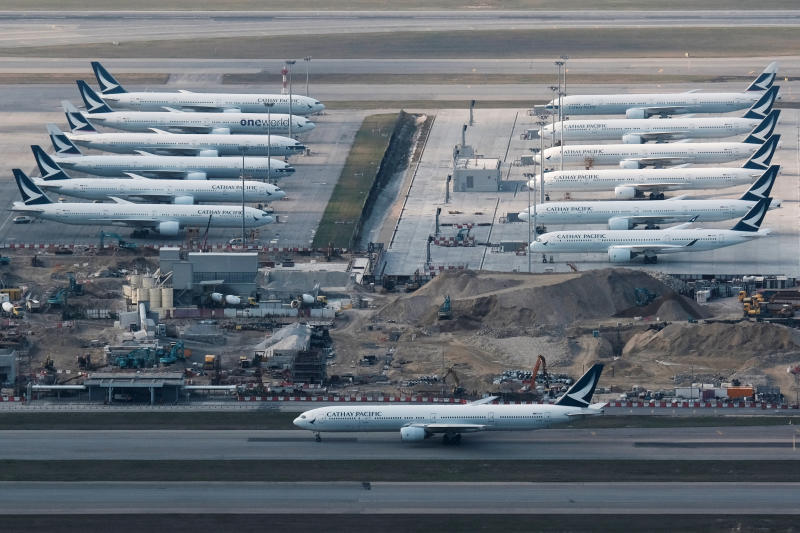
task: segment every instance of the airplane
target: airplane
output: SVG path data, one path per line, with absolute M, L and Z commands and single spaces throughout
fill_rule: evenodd
M 175 109 L 157 112 L 151 111 L 115 111 L 105 102 L 81 79 L 77 83 L 88 113 L 94 121 L 104 126 L 122 130 L 146 132 L 156 128 L 183 133 L 215 133 L 219 134 L 242 133 L 271 133 L 280 134 L 289 132 L 289 123 L 291 118 L 291 130 L 293 134 L 305 133 L 314 129 L 315 124 L 304 117 L 277 113 L 246 113 L 232 112 L 220 113 L 198 112 L 186 112 Z
M 138 204 L 111 196 L 113 203 L 95 203 L 89 202 L 75 203 L 59 202 L 53 203 L 41 189 L 19 169 L 14 169 L 14 176 L 23 201 L 14 201 L 10 210 L 42 219 L 77 225 L 103 226 L 107 225 L 133 227 L 135 232 L 153 231 L 163 236 L 177 236 L 181 228 L 189 226 L 208 227 L 240 228 L 243 226 L 253 228 L 262 226 L 273 222 L 273 218 L 262 210 L 247 206 L 243 207 L 232 205 L 181 205 L 159 204 Z
M 292 94 L 291 110 L 289 104 L 289 95 L 283 94 L 198 93 L 182 90 L 175 92 L 129 92 L 98 62 L 94 60 L 91 64 L 104 100 L 124 109 L 130 109 L 142 111 L 160 111 L 166 108 L 172 108 L 190 111 L 221 112 L 265 113 L 265 104 L 273 103 L 272 112 L 306 115 L 322 112 L 325 108 L 324 104 L 315 99 L 305 96 Z
M 770 111 L 779 88 L 773 85 L 762 97 L 743 117 L 676 118 L 659 120 L 650 119 L 568 120 L 544 126 L 538 132 L 546 138 L 552 136 L 555 129 L 556 141 L 581 141 L 620 140 L 625 144 L 641 144 L 652 141 L 663 142 L 686 139 L 715 138 L 729 137 L 748 133 L 762 121 L 771 111 L 777 120 L 781 110 Z
M 756 202 L 769 196 L 780 168 L 779 164 L 769 168 L 739 199 L 692 199 L 676 198 L 668 200 L 632 200 L 559 202 L 549 202 L 538 205 L 533 220 L 537 225 L 556 224 L 606 224 L 610 230 L 629 230 L 643 224 L 647 229 L 658 229 L 658 224 L 685 222 L 699 217 L 702 222 L 717 221 L 739 218 L 746 214 Z M 520 220 L 527 221 L 534 208 L 530 208 L 518 214 Z M 781 204 L 780 200 L 773 199 L 769 209 L 779 208 Z
M 72 143 L 81 147 L 109 152 L 130 154 L 140 150 L 159 155 L 187 155 L 213 157 L 223 155 L 241 155 L 243 151 L 250 156 L 289 156 L 304 152 L 306 147 L 296 140 L 284 136 L 257 134 L 218 134 L 174 133 L 154 128 L 147 132 L 127 132 L 101 133 L 96 130 L 89 119 L 69 102 L 62 102 L 71 132 L 63 133 L 58 126 L 48 124 L 47 129 L 55 143 L 54 135 L 62 135 L 69 139 Z M 60 154 L 69 153 L 65 147 L 60 148 L 56 145 L 56 152 Z
M 717 229 L 687 228 L 694 220 L 667 229 L 651 230 L 576 230 L 549 232 L 538 237 L 529 246 L 530 253 L 552 254 L 557 253 L 607 253 L 609 262 L 616 263 L 630 262 L 634 258 L 641 255 L 645 264 L 657 264 L 659 254 L 685 252 L 700 252 L 735 245 L 769 235 L 770 229 L 759 229 L 771 202 L 771 198 L 762 198 L 730 229 Z
M 639 144 L 607 144 L 575 145 L 547 148 L 544 152 L 544 161 L 560 162 L 563 153 L 564 163 L 581 163 L 588 169 L 595 165 L 606 165 L 617 164 L 622 168 L 641 168 L 649 166 L 661 167 L 691 163 L 704 164 L 721 163 L 750 157 L 758 147 L 768 140 L 775 128 L 777 120 L 774 115 L 770 115 L 755 128 L 747 138 L 740 142 L 718 142 L 698 143 L 680 142 L 649 145 Z M 538 164 L 542 161 L 539 153 L 533 158 Z
M 399 432 L 401 440 L 405 442 L 422 441 L 436 434 L 443 434 L 443 444 L 456 444 L 460 442 L 462 433 L 489 431 L 504 431 L 535 430 L 569 422 L 577 418 L 603 414 L 606 403 L 590 403 L 602 371 L 604 364 L 595 364 L 553 404 L 491 404 L 498 397 L 490 397 L 465 404 L 441 405 L 390 405 L 348 404 L 316 408 L 302 413 L 292 422 L 299 428 L 313 431 L 317 441 L 321 440 L 320 434 L 324 432 Z
M 246 176 L 259 179 L 275 179 L 293 174 L 295 169 L 283 161 L 276 158 L 267 163 L 267 158 L 257 157 L 231 157 L 169 156 L 155 155 L 142 151 L 135 155 L 82 155 L 76 146 L 72 146 L 78 155 L 50 156 L 40 147 L 36 145 L 31 147 L 43 177 L 56 172 L 52 162 L 58 163 L 61 167 L 89 174 L 104 176 L 120 176 L 126 173 L 135 173 L 145 177 L 195 180 L 240 178 L 244 170 Z
M 631 119 L 646 118 L 656 115 L 664 116 L 693 113 L 725 113 L 749 108 L 762 97 L 762 92 L 768 90 L 774 82 L 777 71 L 777 62 L 772 62 L 764 70 L 747 88 L 744 92 L 734 93 L 699 93 L 693 90 L 681 93 L 649 94 L 575 95 L 561 97 L 561 103 L 564 115 L 609 115 L 622 114 Z M 558 99 L 553 99 L 544 107 L 551 112 L 558 112 Z
M 740 167 L 676 167 L 665 169 L 617 169 L 553 171 L 544 173 L 544 187 L 548 197 L 551 192 L 606 191 L 613 190 L 615 198 L 620 199 L 642 198 L 648 193 L 651 200 L 664 200 L 664 191 L 680 190 L 719 189 L 751 183 L 763 174 L 772 160 L 780 140 L 780 135 L 774 135 L 765 143 Z M 539 175 L 527 182 L 532 191 L 538 189 Z
M 204 202 L 239 202 L 243 200 L 242 193 L 244 187 L 244 201 L 252 203 L 268 203 L 286 197 L 285 191 L 272 184 L 258 181 L 188 180 L 166 180 L 150 179 L 131 173 L 124 177 L 106 178 L 72 178 L 52 160 L 48 163 L 48 169 L 51 165 L 57 171 L 41 178 L 29 178 L 41 189 L 60 194 L 92 200 L 101 200 L 113 197 L 149 203 L 170 203 L 187 205 Z

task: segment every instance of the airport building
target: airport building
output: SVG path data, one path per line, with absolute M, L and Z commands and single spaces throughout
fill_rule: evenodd
M 235 253 L 221 252 L 198 252 L 182 253 L 178 247 L 169 247 L 160 249 L 159 261 L 162 274 L 172 272 L 172 285 L 176 294 L 188 292 L 196 293 L 213 290 L 246 297 L 254 293 L 256 289 L 256 278 L 258 270 L 258 252 Z

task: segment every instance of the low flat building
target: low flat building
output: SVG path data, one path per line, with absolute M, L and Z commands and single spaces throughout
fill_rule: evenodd
M 12 386 L 15 384 L 17 375 L 17 350 L 5 348 L 0 350 L 0 385 Z
M 158 403 L 175 403 L 179 401 L 181 391 L 185 383 L 183 372 L 133 373 L 113 372 L 111 373 L 93 373 L 83 382 L 89 392 L 89 401 L 102 400 L 106 403 L 148 403 L 152 405 Z
M 459 158 L 455 160 L 455 166 L 453 174 L 453 192 L 495 192 L 500 190 L 501 175 L 500 168 L 501 163 L 499 159 L 489 158 L 472 157 L 470 158 Z

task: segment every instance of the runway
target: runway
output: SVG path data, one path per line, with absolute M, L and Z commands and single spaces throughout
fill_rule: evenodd
M 484 459 L 597 460 L 799 460 L 800 456 L 798 427 L 788 426 L 648 429 L 638 428 L 581 430 L 556 429 L 527 432 L 489 432 L 465 435 L 460 446 L 443 446 L 439 438 L 413 443 L 401 442 L 399 432 L 379 433 L 324 433 L 322 443 L 316 442 L 310 432 L 296 430 L 274 431 L 242 430 L 183 431 L 175 430 L 97 431 L 0 431 L 0 459 L 17 460 L 351 460 L 479 460 Z
M 4 514 L 85 514 L 118 513 L 152 514 L 162 512 L 185 514 L 312 513 L 353 513 L 376 514 L 401 512 L 423 514 L 459 513 L 478 514 L 525 514 L 538 513 L 567 514 L 800 514 L 796 497 L 800 483 L 424 483 L 375 482 L 367 490 L 361 482 L 298 483 L 217 482 L 195 483 L 143 482 L 7 482 L 0 484 L 0 511 Z

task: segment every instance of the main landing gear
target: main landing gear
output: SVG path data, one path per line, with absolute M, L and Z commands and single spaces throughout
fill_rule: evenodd
M 445 433 L 443 436 L 442 443 L 445 445 L 456 445 L 460 444 L 461 440 L 461 434 L 451 434 Z
M 664 197 L 664 193 L 650 193 L 649 197 L 651 201 L 652 200 L 664 200 L 665 196 Z
M 657 256 L 653 255 L 654 256 L 649 256 L 645 255 L 643 258 L 643 262 L 646 264 L 655 264 L 659 261 L 658 260 Z
M 320 442 L 322 441 L 321 436 L 319 432 L 314 432 L 315 440 L 316 442 Z

